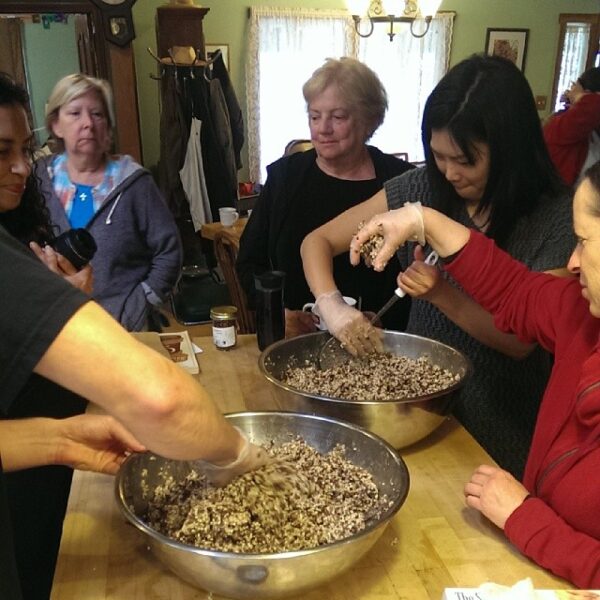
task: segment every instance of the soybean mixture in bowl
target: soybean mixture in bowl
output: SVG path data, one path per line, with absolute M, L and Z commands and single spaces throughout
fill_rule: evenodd
M 315 394 L 347 400 L 355 400 L 379 402 L 394 401 L 424 396 L 447 389 L 460 380 L 460 376 L 431 362 L 427 357 L 413 358 L 385 353 L 375 353 L 362 358 L 354 358 L 334 367 L 321 370 L 316 364 L 287 368 L 282 375 L 281 381 L 289 386 L 310 394 Z
M 309 549 L 347 538 L 361 531 L 373 520 L 377 520 L 392 504 L 385 494 L 381 494 L 370 473 L 346 459 L 344 445 L 339 444 L 325 454 L 321 454 L 298 436 L 289 442 L 268 446 L 267 451 L 277 462 L 239 477 L 223 488 L 216 488 L 207 483 L 203 475 L 193 468 L 182 481 L 165 474 L 164 482 L 149 491 L 149 501 L 144 520 L 151 527 L 169 538 L 204 549 L 241 553 L 274 553 Z

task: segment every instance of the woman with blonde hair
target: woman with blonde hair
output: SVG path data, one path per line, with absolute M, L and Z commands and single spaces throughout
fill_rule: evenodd
M 181 247 L 176 224 L 150 173 L 127 155 L 116 156 L 110 153 L 115 122 L 112 104 L 112 92 L 108 82 L 81 74 L 71 74 L 56 83 L 46 106 L 46 127 L 58 145 L 59 153 L 39 159 L 36 164 L 36 171 L 51 218 L 60 233 L 71 228 L 85 228 L 94 236 L 98 250 L 91 262 L 94 272 L 93 297 L 129 331 L 146 329 L 149 313 L 166 300 L 178 280 L 181 264 Z

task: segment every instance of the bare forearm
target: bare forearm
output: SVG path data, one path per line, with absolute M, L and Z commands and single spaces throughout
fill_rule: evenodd
M 463 292 L 454 287 L 444 280 L 440 281 L 438 292 L 428 300 L 447 316 L 452 321 L 467 333 L 480 342 L 512 358 L 519 360 L 529 355 L 536 345 L 530 344 L 524 344 L 514 335 L 501 332 L 495 327 L 492 315 L 485 310 Z
M 352 208 L 310 233 L 302 243 L 301 252 L 305 276 L 315 298 L 324 293 L 336 290 L 337 288 L 333 275 L 333 257 L 348 251 L 349 244 L 362 222 L 366 222 L 376 214 L 387 210 L 387 200 L 383 189 L 371 198 Z
M 332 246 L 324 236 L 317 230 L 307 236 L 304 240 L 301 246 L 301 254 L 305 276 L 314 297 L 316 298 L 321 294 L 338 289 L 333 276 L 333 259 L 334 255 Z
M 40 466 L 54 464 L 54 458 L 57 445 L 57 423 L 54 419 L 40 418 L 33 419 L 13 420 L 0 420 L 0 454 L 2 458 L 3 469 L 8 472 Z
M 469 239 L 470 235 L 470 230 L 466 227 L 435 210 L 427 207 L 423 207 L 423 216 L 426 240 L 437 253 L 443 258 L 450 256 L 458 252 L 465 246 Z
M 95 303 L 88 303 L 77 312 L 65 326 L 36 367 L 36 372 L 96 403 L 123 423 L 148 449 L 170 458 L 185 459 L 227 460 L 235 457 L 242 441 L 237 432 L 227 422 L 203 389 L 194 379 L 173 363 L 134 339 Z

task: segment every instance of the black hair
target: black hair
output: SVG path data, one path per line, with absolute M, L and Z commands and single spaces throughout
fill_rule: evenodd
M 0 213 L 0 224 L 14 237 L 27 245 L 32 241 L 42 244 L 48 243 L 55 238 L 51 224 L 49 212 L 39 191 L 37 177 L 32 173 L 27 179 L 25 189 L 18 207 L 13 210 Z M 29 98 L 26 90 L 5 73 L 0 72 L 0 106 L 7 106 L 22 107 L 30 117 Z M 33 161 L 33 146 L 31 150 Z
M 457 218 L 464 202 L 436 166 L 430 145 L 433 130 L 446 130 L 471 164 L 475 163 L 477 158 L 476 143 L 485 143 L 489 148 L 490 166 L 488 180 L 477 211 L 483 213 L 489 209 L 489 220 L 486 234 L 503 247 L 519 217 L 531 213 L 537 206 L 544 194 L 558 194 L 566 190 L 550 159 L 543 137 L 540 121 L 531 89 L 526 79 L 519 69 L 507 59 L 476 54 L 457 64 L 441 80 L 430 95 L 425 105 L 422 128 L 422 134 L 428 177 L 437 208 L 450 217 Z
M 593 164 L 585 171 L 584 175 L 584 179 L 588 179 L 592 185 L 595 191 L 600 199 L 600 161 L 598 161 Z M 600 211 L 600 206 L 598 206 L 596 210 Z
M 578 82 L 579 82 L 583 89 L 589 92 L 600 92 L 600 67 L 593 67 L 588 69 L 578 78 Z

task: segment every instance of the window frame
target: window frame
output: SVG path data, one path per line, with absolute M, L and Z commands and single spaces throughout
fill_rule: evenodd
M 369 64 L 361 55 L 362 40 L 355 30 L 353 22 L 348 12 L 343 10 L 303 9 L 287 9 L 263 7 L 251 7 L 248 12 L 249 18 L 253 22 L 250 26 L 250 33 L 248 37 L 248 50 L 246 58 L 247 109 L 248 115 L 255 117 L 248 120 L 249 175 L 252 180 L 264 183 L 263 179 L 266 175 L 264 169 L 273 159 L 264 160 L 262 153 L 260 115 L 262 108 L 256 104 L 260 89 L 260 81 L 254 81 L 252 73 L 260 60 L 259 51 L 259 28 L 258 21 L 264 17 L 299 18 L 332 17 L 344 21 L 346 29 L 345 37 L 347 48 L 345 55 L 353 56 Z M 443 11 L 438 14 L 442 24 L 437 23 L 438 27 L 444 27 L 444 57 L 438 68 L 442 69 L 441 74 L 437 73 L 437 82 L 447 72 L 450 59 L 453 27 L 456 16 L 455 11 Z M 406 151 L 405 147 L 398 147 L 394 147 L 385 149 L 381 148 L 386 153 Z M 419 158 L 419 154 L 408 158 L 414 160 Z M 391 146 L 388 139 L 385 146 Z M 385 78 L 380 76 L 385 85 Z M 386 43 L 390 43 L 386 36 Z M 375 140 L 375 146 L 379 145 Z
M 568 23 L 585 23 L 590 24 L 590 40 L 596 40 L 596 44 L 599 44 L 600 32 L 600 13 L 561 13 L 559 16 L 559 34 L 554 72 L 552 93 L 550 106 L 555 107 L 558 96 L 562 91 L 558 89 L 559 80 L 567 26 Z M 585 69 L 593 67 L 595 58 L 600 49 L 591 42 L 588 48 Z

